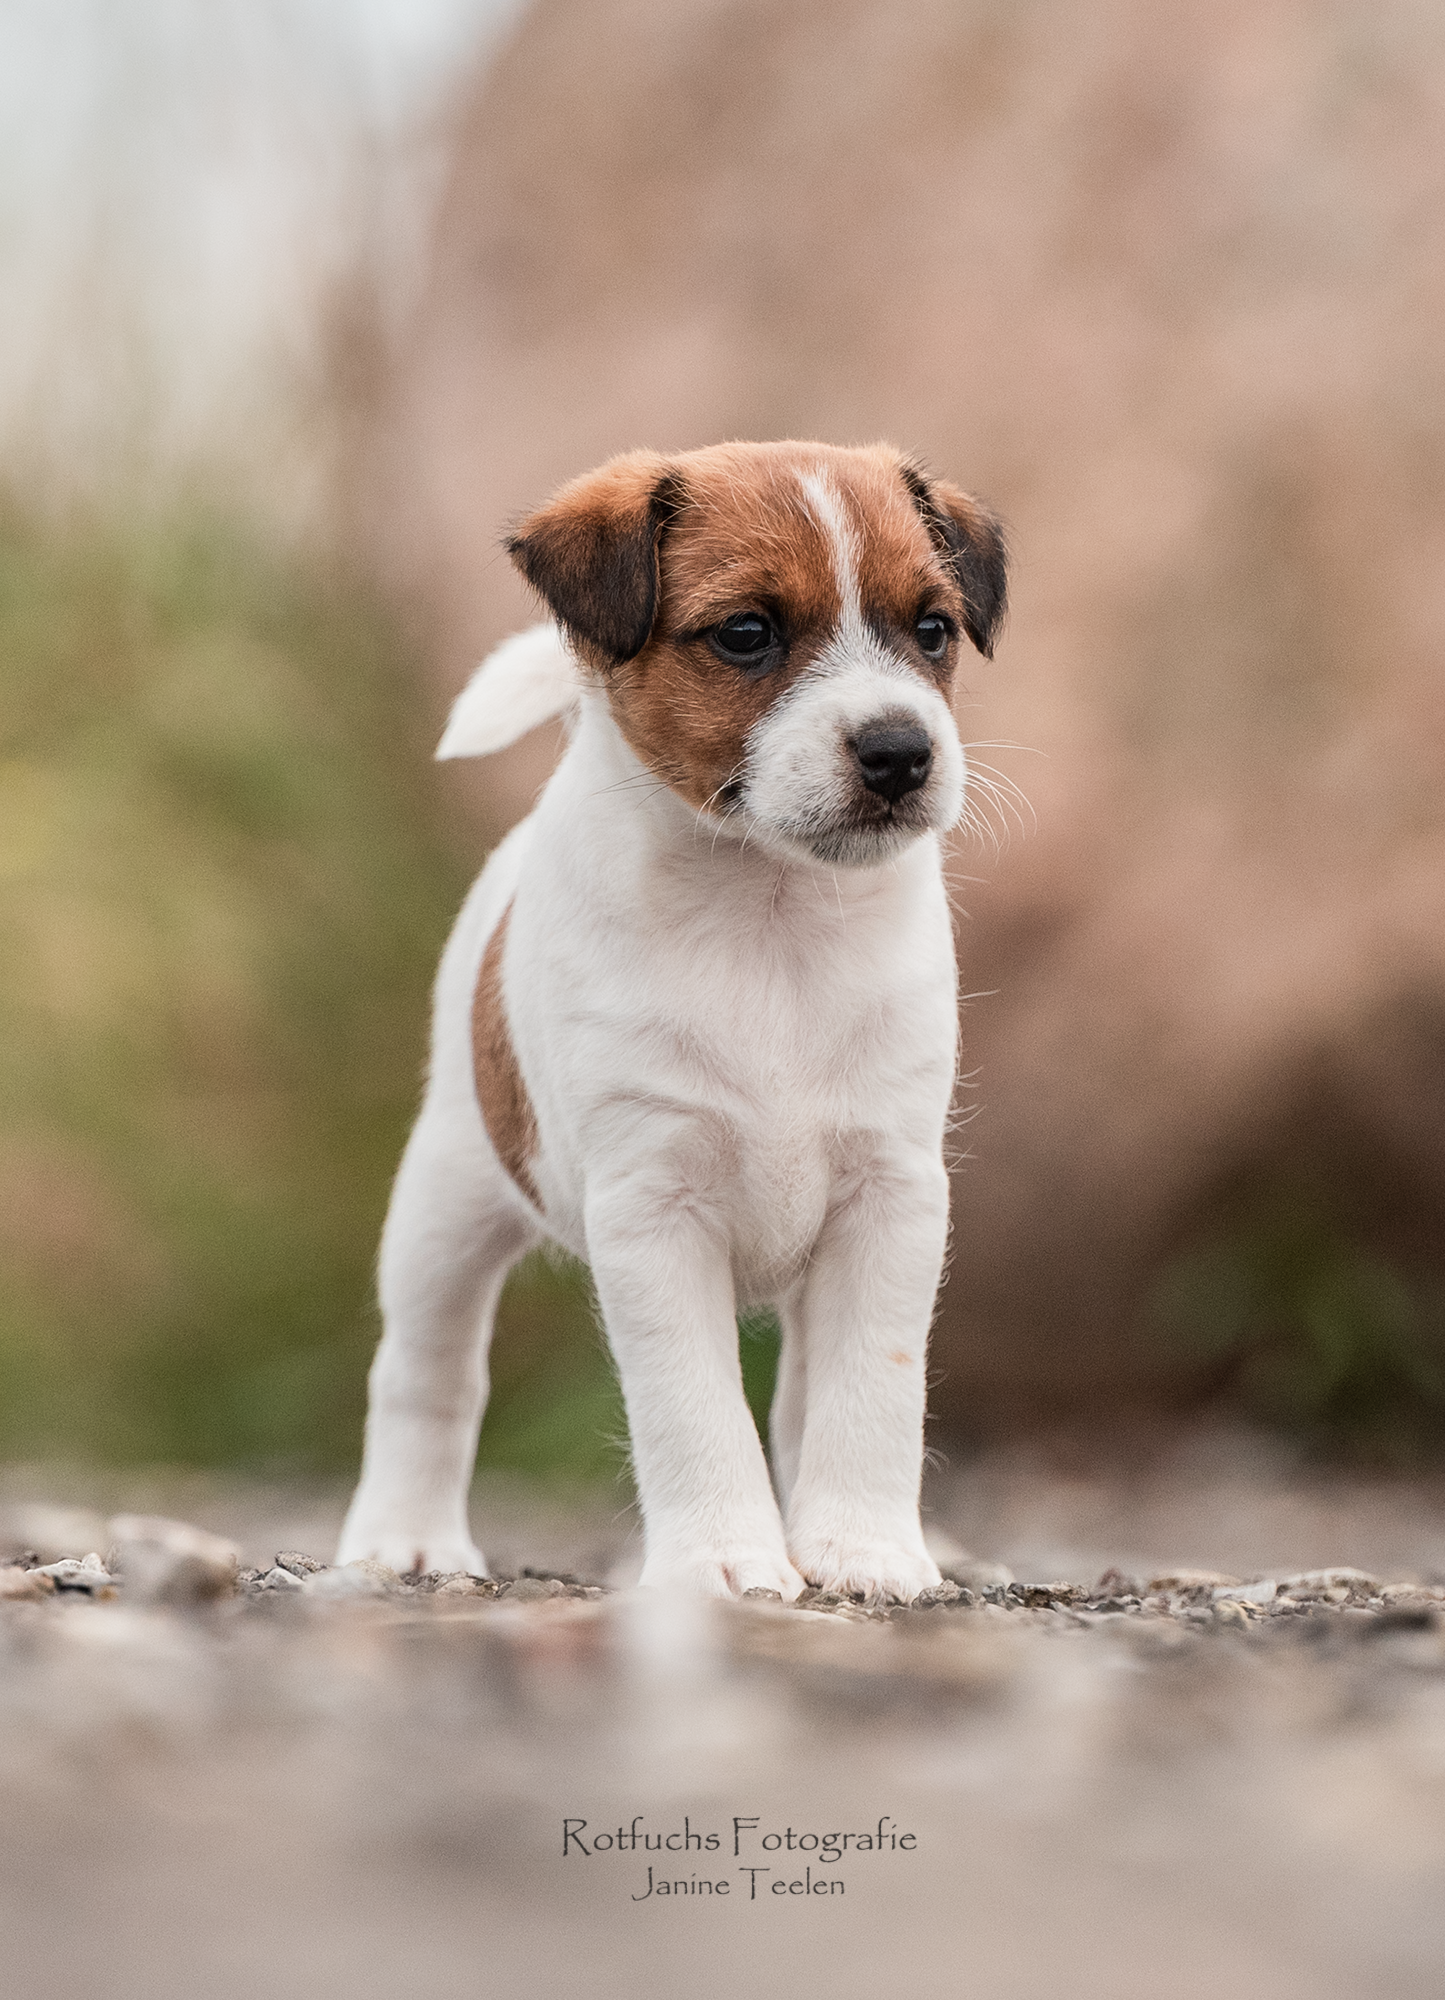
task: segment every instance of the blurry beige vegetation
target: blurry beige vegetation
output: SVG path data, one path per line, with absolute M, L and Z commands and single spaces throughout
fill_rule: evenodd
M 0 1452 L 329 1467 L 354 1454 L 371 1338 L 370 1267 L 387 1184 L 415 1096 L 432 962 L 471 864 L 532 795 L 556 742 L 435 775 L 426 760 L 449 698 L 486 646 L 535 613 L 496 548 L 499 523 L 613 450 L 742 436 L 890 437 L 1002 507 L 1018 548 L 1014 615 L 998 664 L 973 671 L 962 730 L 1033 803 L 1003 848 L 958 847 L 968 1092 L 935 1401 L 950 1432 L 1229 1401 L 1316 1437 L 1399 1453 L 1437 1436 L 1445 1413 L 1445 360 L 1445 17 L 1421 0 L 1224 10 L 1199 4 L 564 0 L 506 3 L 94 0 L 51 11 L 1 0 L 0 422 L 9 490 L 0 543 Z M 484 1458 L 539 1470 L 615 1468 L 616 1400 L 576 1277 L 533 1273 L 513 1289 Z

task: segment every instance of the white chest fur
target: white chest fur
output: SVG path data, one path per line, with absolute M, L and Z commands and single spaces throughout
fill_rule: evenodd
M 641 1200 L 688 1200 L 705 1210 L 726 1240 L 740 1297 L 751 1303 L 796 1283 L 830 1210 L 884 1154 L 938 1157 L 953 1079 L 956 1022 L 952 937 L 936 842 L 928 837 L 875 871 L 837 870 L 781 860 L 731 835 L 720 838 L 645 772 L 596 696 L 586 699 L 575 740 L 526 829 L 509 922 L 504 984 L 515 1047 L 536 1114 L 539 1142 L 535 1173 L 550 1233 L 584 1257 L 587 1187 L 629 1165 Z

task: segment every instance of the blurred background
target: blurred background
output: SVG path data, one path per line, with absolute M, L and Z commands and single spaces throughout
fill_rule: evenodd
M 428 760 L 449 701 L 486 648 L 534 614 L 497 546 L 501 523 L 617 449 L 789 435 L 904 445 L 1002 510 L 1017 548 L 1013 617 L 994 665 L 975 660 L 959 719 L 997 793 L 996 837 L 954 849 L 965 1006 L 953 1263 L 936 1337 L 935 1442 L 958 1459 L 989 1439 L 1154 1438 L 1225 1418 L 1263 1427 L 1298 1452 L 1401 1470 L 1437 1463 L 1445 1424 L 1445 15 L 1428 0 L 1179 0 L 401 0 L 0 0 L 0 1457 L 330 1475 L 355 1464 L 375 1322 L 370 1273 L 389 1182 L 417 1097 L 434 960 L 470 873 L 542 782 L 558 744 L 543 730 L 505 758 L 438 769 Z M 621 1478 L 623 1417 L 580 1272 L 538 1263 L 509 1288 L 481 1462 L 557 1482 Z M 770 1383 L 769 1333 L 751 1327 L 742 1351 L 757 1406 Z

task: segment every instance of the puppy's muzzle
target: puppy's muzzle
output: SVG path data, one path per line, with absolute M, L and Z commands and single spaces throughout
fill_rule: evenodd
M 864 787 L 891 804 L 927 784 L 933 764 L 932 740 L 922 727 L 891 725 L 862 730 L 852 741 L 851 748 L 860 770 Z

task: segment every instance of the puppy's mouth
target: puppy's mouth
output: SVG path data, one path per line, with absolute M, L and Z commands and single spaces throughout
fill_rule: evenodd
M 808 827 L 803 836 L 815 858 L 834 864 L 861 865 L 879 861 L 936 827 L 936 818 L 928 792 L 916 791 L 899 800 L 886 800 L 862 790 L 826 822 Z
M 936 735 L 911 713 L 886 713 L 836 735 L 830 751 L 819 757 L 815 738 L 768 743 L 761 764 L 752 756 L 726 775 L 707 801 L 705 816 L 747 844 L 814 865 L 867 867 L 882 864 L 922 836 L 943 830 L 954 819 L 952 763 Z
M 713 814 L 748 841 L 796 859 L 831 866 L 867 867 L 881 863 L 926 833 L 938 830 L 939 820 L 929 795 L 919 792 L 897 801 L 887 801 L 861 790 L 831 811 L 805 811 L 782 817 L 759 815 L 751 809 L 745 786 L 739 784 L 728 799 L 718 793 Z

